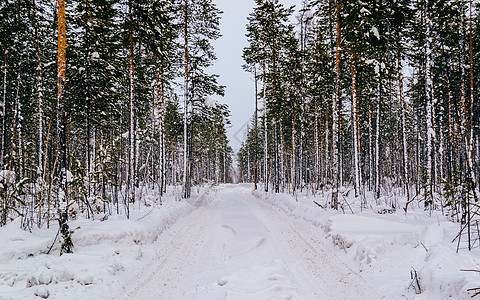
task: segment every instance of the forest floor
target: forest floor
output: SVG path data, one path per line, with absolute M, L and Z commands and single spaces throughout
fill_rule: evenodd
M 69 223 L 72 229 L 77 228 L 72 236 L 75 246 L 74 253 L 59 256 L 59 244 L 55 244 L 50 254 L 45 253 L 50 246 L 57 229 L 54 225 L 49 229 L 34 229 L 32 233 L 19 229 L 19 219 L 0 229 L 0 299 L 34 299 L 39 297 L 53 299 L 312 299 L 469 299 L 473 293 L 466 290 L 480 286 L 480 274 L 474 270 L 480 269 L 479 248 L 471 252 L 462 249 L 456 254 L 456 243 L 451 242 L 458 230 L 458 224 L 450 222 L 437 211 L 432 216 L 419 207 L 412 206 L 406 216 L 402 210 L 390 211 L 384 207 L 373 207 L 367 210 L 359 208 L 360 199 L 348 198 L 342 201 L 345 213 L 322 209 L 328 205 L 328 194 L 311 196 L 305 191 L 296 198 L 286 194 L 273 194 L 252 190 L 252 185 L 222 185 L 217 187 L 196 189 L 191 200 L 181 201 L 174 196 L 179 191 L 172 191 L 164 200 L 162 205 L 156 205 L 153 196 L 144 200 L 152 206 L 141 206 L 132 211 L 130 220 L 114 215 L 105 221 L 80 219 Z M 394 201 L 399 207 L 400 197 Z

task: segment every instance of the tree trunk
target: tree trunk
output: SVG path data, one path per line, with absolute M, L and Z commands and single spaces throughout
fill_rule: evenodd
M 322 179 L 322 183 L 326 185 L 328 181 L 330 174 L 330 170 L 331 170 L 330 166 L 330 162 L 331 160 L 329 156 L 330 145 L 329 122 L 329 112 L 328 101 L 326 101 L 325 106 L 325 142 L 324 161 L 325 163 L 324 176 Z
M 258 119 L 258 94 L 257 79 L 257 75 L 256 66 L 254 66 L 254 72 L 255 92 L 255 135 L 254 156 L 254 190 L 257 190 L 258 170 L 258 153 L 257 155 L 258 147 L 258 123 L 257 125 Z
M 183 171 L 184 193 L 184 198 L 188 198 L 189 193 L 189 187 L 188 183 L 189 177 L 188 158 L 187 151 L 188 153 L 187 136 L 188 133 L 187 130 L 188 90 L 189 71 L 188 49 L 188 0 L 185 0 L 184 17 L 184 66 L 185 70 L 184 77 L 184 151 L 183 156 L 184 160 L 183 162 L 184 166 Z
M 129 99 L 130 116 L 129 139 L 129 170 L 128 189 L 127 214 L 127 218 L 129 218 L 129 203 L 135 203 L 135 134 L 136 136 L 135 127 L 135 87 L 134 52 L 133 29 L 133 15 L 132 0 L 129 0 L 129 60 L 130 64 L 129 73 L 130 84 Z
M 296 175 L 295 166 L 295 138 L 296 112 L 296 103 L 295 106 L 293 119 L 292 130 L 291 140 L 292 144 L 292 151 L 291 156 L 292 154 L 291 161 L 291 178 L 292 194 L 295 195 L 295 173 Z
M 8 61 L 8 52 L 7 50 L 5 54 L 4 67 L 4 72 L 3 89 L 3 93 L 2 114 L 2 132 L 0 150 L 0 169 L 4 169 L 5 142 L 6 128 L 6 103 L 7 83 Z
M 264 172 L 265 172 L 264 176 L 265 192 L 268 192 L 269 179 L 268 176 L 268 132 L 267 115 L 266 84 L 266 76 L 265 63 L 263 63 L 263 90 L 264 112 Z
M 478 201 L 476 194 L 475 184 L 476 174 L 475 176 L 474 159 L 475 155 L 474 148 L 474 128 L 473 124 L 474 106 L 474 96 L 473 57 L 472 21 L 472 0 L 469 0 L 469 35 L 470 73 L 470 101 L 468 106 L 469 112 L 469 134 L 468 132 L 469 138 L 467 142 L 467 154 L 469 174 L 470 182 L 472 191 L 474 194 L 475 201 Z
M 431 53 L 432 49 L 431 42 L 432 42 L 431 31 L 432 22 L 430 16 L 429 1 L 426 0 L 425 5 L 425 16 L 426 36 L 425 49 L 426 53 L 425 72 L 425 77 L 426 81 L 425 86 L 426 102 L 426 122 L 427 140 L 426 144 L 427 156 L 426 177 L 427 181 L 428 196 L 425 202 L 426 206 L 430 205 L 430 209 L 433 209 L 433 159 L 432 161 L 433 153 L 433 139 L 434 135 L 433 122 L 433 102 L 432 95 L 433 89 L 432 66 L 433 62 Z
M 359 196 L 361 192 L 360 187 L 360 176 L 361 170 L 360 172 L 359 157 L 359 148 L 358 125 L 357 101 L 356 80 L 356 68 L 354 59 L 355 59 L 353 52 L 351 55 L 352 89 L 352 111 L 353 133 L 354 159 L 355 179 L 355 197 Z
M 375 197 L 378 206 L 378 200 L 380 196 L 380 172 L 379 168 L 380 152 L 380 131 L 381 113 L 380 109 L 381 101 L 381 75 L 378 76 L 377 91 L 376 116 L 376 124 L 375 147 Z
M 66 124 L 65 103 L 64 90 L 66 79 L 66 31 L 65 8 L 65 0 L 58 0 L 58 76 L 57 89 L 58 87 L 57 96 L 57 151 L 59 159 L 57 174 L 59 177 L 60 186 L 64 193 L 64 197 L 62 198 L 62 202 L 66 202 L 66 181 L 67 154 L 66 147 Z
M 341 38 L 340 15 L 340 4 L 338 0 L 336 2 L 336 16 L 337 34 L 336 41 L 337 39 L 336 50 L 336 70 L 335 91 L 335 95 L 333 99 L 332 108 L 332 137 L 333 135 L 332 142 L 332 160 L 333 180 L 332 203 L 332 207 L 338 211 L 338 203 L 339 173 L 340 168 L 339 163 L 339 148 L 338 150 L 339 142 L 339 135 L 338 128 L 340 116 L 338 114 L 337 108 L 337 104 L 340 100 L 340 85 L 341 75 L 340 70 L 341 48 Z
M 36 64 L 36 86 L 37 90 L 38 112 L 38 155 L 37 174 L 40 176 L 43 172 L 43 95 L 42 72 L 42 67 L 41 63 L 40 50 L 38 30 L 38 24 L 36 10 L 37 12 L 36 4 L 35 0 L 33 0 L 33 16 L 35 40 Z
M 405 188 L 408 202 L 410 198 L 409 191 L 408 160 L 407 138 L 406 133 L 406 115 L 405 117 L 406 108 L 405 101 L 403 95 L 403 78 L 402 71 L 401 58 L 399 54 L 398 59 L 399 85 L 399 96 L 401 104 L 401 113 L 402 131 L 403 153 L 403 158 L 404 180 Z
M 319 177 L 321 176 L 320 171 L 319 147 L 318 128 L 318 109 L 317 98 L 315 98 L 314 115 L 314 144 L 315 156 L 314 181 L 315 179 L 314 186 L 315 186 L 313 190 L 314 191 L 318 190 L 319 186 Z
M 57 173 L 59 180 L 59 188 L 64 195 L 60 194 L 60 199 L 62 203 L 58 208 L 58 219 L 61 230 L 63 240 L 62 245 L 62 252 L 71 253 L 73 245 L 71 243 L 69 227 L 67 223 L 68 219 L 68 201 L 67 178 L 67 144 L 66 123 L 65 100 L 64 91 L 66 79 L 66 30 L 65 7 L 65 0 L 58 0 L 58 58 L 57 109 L 57 153 L 59 162 L 57 165 Z
M 15 103 L 15 110 L 14 114 L 15 124 L 13 127 L 13 131 L 17 130 L 18 141 L 16 144 L 14 141 L 13 136 L 15 136 L 15 132 L 12 134 L 12 154 L 14 153 L 18 158 L 18 162 L 17 167 L 19 179 L 22 179 L 24 175 L 23 170 L 24 164 L 23 153 L 22 148 L 23 150 L 23 130 L 22 125 L 23 127 L 22 119 L 23 121 L 22 110 L 22 105 L 20 97 L 21 75 L 20 70 L 20 66 L 17 75 L 17 81 Z
M 368 157 L 369 171 L 368 188 L 371 192 L 372 189 L 373 171 L 373 161 L 374 159 L 373 154 L 373 150 L 372 135 L 373 137 L 372 128 L 372 112 L 371 103 L 369 100 L 368 109 L 368 150 L 369 148 L 368 152 L 369 156 Z

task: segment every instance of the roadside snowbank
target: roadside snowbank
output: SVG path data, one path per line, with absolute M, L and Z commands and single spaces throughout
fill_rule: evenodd
M 0 229 L 0 299 L 30 299 L 38 297 L 52 299 L 112 299 L 112 288 L 117 288 L 121 279 L 116 276 L 127 270 L 134 270 L 140 263 L 145 252 L 152 247 L 158 236 L 174 223 L 211 199 L 211 192 L 205 189 L 196 189 L 191 199 L 184 202 L 177 202 L 174 191 L 163 198 L 161 206 L 150 198 L 148 206 L 136 204 L 130 211 L 130 219 L 126 220 L 124 215 L 112 215 L 106 221 L 81 219 L 69 222 L 70 228 L 75 230 L 72 236 L 75 253 L 59 256 L 60 246 L 58 241 L 54 244 L 50 254 L 46 254 L 51 245 L 58 230 L 58 224 L 51 222 L 51 228 L 34 229 L 32 233 L 21 230 L 17 220 Z
M 407 216 L 402 210 L 384 214 L 376 213 L 376 210 L 361 211 L 359 204 L 361 199 L 348 198 L 349 208 L 344 210 L 346 214 L 337 214 L 333 211 L 323 209 L 328 202 L 327 195 L 314 197 L 302 194 L 296 197 L 284 194 L 276 194 L 254 191 L 254 195 L 285 214 L 324 229 L 325 235 L 334 245 L 343 250 L 348 257 L 355 262 L 360 272 L 366 272 L 377 281 L 376 285 L 391 299 L 405 298 L 410 299 L 469 299 L 474 291 L 467 292 L 467 289 L 480 287 L 480 273 L 474 270 L 480 270 L 480 248 L 472 251 L 462 250 L 456 253 L 457 243 L 451 242 L 459 231 L 458 224 L 450 222 L 439 212 L 435 212 L 431 217 L 423 209 L 410 207 Z M 396 201 L 402 206 L 405 199 L 399 197 Z M 351 214 L 350 208 L 356 214 Z M 382 213 L 386 210 L 377 210 Z

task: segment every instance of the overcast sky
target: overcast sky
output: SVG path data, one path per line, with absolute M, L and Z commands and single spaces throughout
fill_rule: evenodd
M 246 130 L 248 122 L 254 113 L 255 95 L 254 88 L 253 75 L 245 72 L 242 68 L 243 61 L 242 56 L 242 51 L 248 44 L 245 36 L 246 32 L 247 16 L 252 12 L 255 5 L 254 0 L 214 0 L 220 10 L 224 12 L 220 24 L 222 33 L 222 37 L 213 43 L 218 59 L 214 66 L 211 69 L 212 72 L 220 75 L 219 83 L 226 86 L 226 92 L 225 97 L 214 97 L 218 102 L 225 103 L 229 106 L 231 114 L 230 118 L 232 125 L 227 130 L 231 145 L 236 153 L 239 149 L 246 135 Z M 280 3 L 287 7 L 295 5 L 300 6 L 302 0 L 280 0 Z

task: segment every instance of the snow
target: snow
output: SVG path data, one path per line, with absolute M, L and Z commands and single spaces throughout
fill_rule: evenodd
M 360 13 L 367 14 L 367 15 L 370 14 L 370 11 L 364 7 L 362 7 L 362 10 L 361 8 Z
M 27 232 L 20 229 L 20 218 L 0 229 L 0 283 L 0 299 L 29 299 L 36 295 L 50 299 L 85 299 L 87 294 L 92 299 L 109 299 L 108 290 L 118 279 L 118 275 L 133 267 L 142 257 L 144 244 L 151 245 L 158 237 L 164 231 L 179 219 L 192 211 L 196 207 L 186 202 L 176 202 L 174 196 L 164 198 L 162 207 L 152 208 L 145 207 L 131 211 L 131 218 L 127 221 L 124 215 L 111 215 L 107 221 L 76 220 L 69 222 L 70 228 L 75 230 L 72 236 L 74 245 L 74 253 L 59 256 L 60 246 L 57 240 L 49 255 L 47 252 L 53 242 L 58 229 L 58 224 L 52 219 L 50 229 L 34 229 L 32 233 Z
M 54 243 L 51 252 L 47 254 L 58 230 L 57 221 L 51 221 L 51 228 L 33 229 L 32 233 L 20 229 L 20 218 L 0 229 L 0 299 L 33 299 L 37 297 L 50 299 L 313 299 L 470 299 L 467 289 L 478 287 L 480 273 L 462 270 L 479 270 L 479 249 L 470 252 L 463 249 L 456 253 L 457 242 L 452 243 L 460 225 L 452 222 L 435 210 L 431 218 L 421 207 L 411 204 L 406 215 L 402 208 L 406 200 L 397 194 L 395 201 L 384 196 L 379 205 L 368 210 L 360 209 L 360 198 L 354 198 L 353 192 L 342 191 L 341 204 L 346 213 L 326 209 L 332 196 L 328 193 L 313 195 L 305 190 L 295 197 L 285 194 L 275 194 L 252 190 L 252 185 L 221 185 L 212 187 L 194 188 L 192 199 L 182 200 L 177 197 L 179 190 L 171 187 L 160 205 L 157 195 L 150 195 L 132 208 L 130 221 L 123 215 L 111 215 L 106 221 L 78 219 L 69 222 L 75 247 L 73 254 L 59 255 L 59 243 Z M 417 273 L 419 290 L 410 275 Z M 396 210 L 386 203 L 398 203 Z M 373 200 L 373 195 L 367 194 L 367 199 Z
M 16 176 L 15 172 L 8 170 L 0 170 L 0 182 L 8 183 L 12 184 L 15 183 L 16 177 Z
M 215 100 L 209 97 L 206 97 L 205 100 L 205 105 L 208 107 L 212 108 L 216 108 L 216 104 Z
M 372 32 L 379 41 L 380 39 L 380 35 L 378 30 L 374 25 L 371 30 Z
M 313 200 L 320 204 L 327 204 L 330 195 L 318 196 L 314 199 L 310 196 L 294 198 L 286 195 L 261 195 L 273 206 L 278 208 L 285 214 L 323 228 L 327 238 L 357 264 L 358 271 L 365 276 L 372 276 L 387 299 L 405 298 L 410 299 L 470 299 L 467 289 L 478 287 L 479 274 L 475 271 L 461 271 L 466 269 L 478 271 L 480 263 L 478 248 L 470 252 L 464 249 L 456 253 L 457 242 L 451 243 L 458 232 L 459 224 L 452 223 L 438 211 L 431 218 L 423 209 L 410 207 L 407 216 L 402 209 L 389 214 L 378 214 L 371 210 L 361 212 L 358 208 L 359 200 L 351 197 L 347 200 L 354 208 L 355 214 L 337 214 L 317 208 L 315 213 Z M 411 271 L 417 271 L 422 294 L 415 293 L 414 283 L 411 278 Z M 400 199 L 400 207 L 404 206 L 405 199 Z M 374 195 L 369 195 L 372 200 Z
M 92 54 L 91 52 L 91 57 L 93 60 L 97 60 L 100 59 L 100 54 L 97 52 L 93 52 Z

